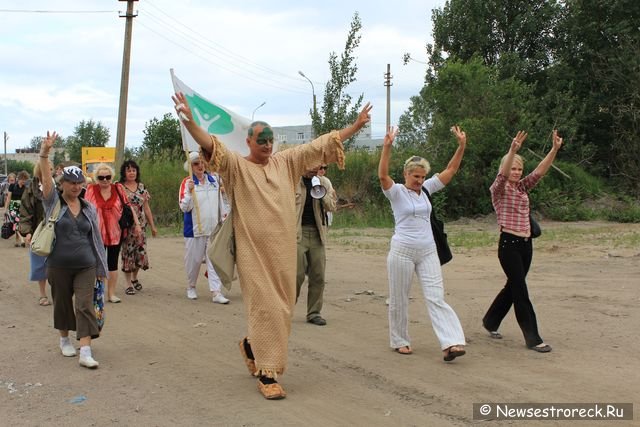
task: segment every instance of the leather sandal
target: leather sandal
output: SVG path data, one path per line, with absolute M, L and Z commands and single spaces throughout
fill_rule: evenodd
M 131 283 L 135 289 L 137 291 L 141 291 L 143 288 L 142 284 L 136 279 L 137 280 L 132 280 Z
M 136 292 L 132 286 L 126 287 L 125 294 L 130 295 L 135 295 L 136 293 Z
M 269 384 L 264 384 L 258 379 L 258 389 L 265 398 L 269 400 L 278 400 L 286 398 L 286 393 L 280 384 L 276 382 Z
M 400 354 L 404 355 L 408 355 L 412 354 L 412 350 L 410 346 L 402 346 L 404 347 L 396 348 L 395 347 L 394 351 Z
M 451 346 L 445 350 L 446 352 L 443 358 L 446 362 L 452 361 L 456 358 L 462 356 L 466 354 L 466 352 L 462 346 Z

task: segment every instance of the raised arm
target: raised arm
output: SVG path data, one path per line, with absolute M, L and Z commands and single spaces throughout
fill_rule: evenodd
M 363 128 L 371 120 L 370 113 L 372 106 L 368 102 L 363 108 L 352 125 L 339 131 L 339 134 L 341 141 L 345 141 L 350 138 Z
M 541 176 L 545 175 L 552 164 L 557 154 L 563 143 L 563 138 L 559 137 L 556 129 L 554 129 L 552 139 L 553 145 L 551 149 L 544 159 L 539 163 L 534 172 Z
M 389 164 L 391 155 L 392 145 L 397 133 L 397 128 L 389 127 L 383 141 L 383 145 L 378 168 L 378 175 L 381 186 L 384 191 L 388 190 L 394 183 L 393 179 L 389 175 Z
M 214 146 L 208 133 L 202 128 L 195 123 L 192 112 L 190 108 L 185 95 L 181 92 L 177 92 L 171 97 L 175 104 L 175 109 L 182 123 L 194 139 L 203 150 L 213 155 Z
M 440 180 L 444 185 L 448 185 L 449 183 L 457 172 L 460 166 L 464 153 L 466 146 L 466 133 L 459 128 L 461 127 L 454 125 L 451 129 L 457 139 L 458 143 L 458 147 L 449 162 L 445 170 L 442 171 L 438 176 Z
M 510 177 L 511 169 L 515 155 L 520 149 L 523 143 L 526 139 L 529 134 L 523 131 L 518 131 L 517 135 L 513 139 L 509 150 L 500 170 L 500 174 L 506 177 Z
M 52 179 L 47 179 L 52 176 L 51 166 L 49 160 L 49 153 L 53 146 L 58 135 L 55 131 L 51 133 L 47 130 L 47 134 L 42 143 L 39 157 L 40 165 L 41 179 L 43 198 L 46 199 L 51 193 L 54 184 Z

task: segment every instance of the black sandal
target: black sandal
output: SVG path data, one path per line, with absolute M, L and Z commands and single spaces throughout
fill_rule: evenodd
M 131 282 L 136 291 L 141 291 L 143 288 L 142 284 L 136 279 L 137 280 L 132 280 Z
M 125 294 L 130 295 L 135 295 L 136 293 L 136 292 L 132 286 L 130 286 L 125 290 Z

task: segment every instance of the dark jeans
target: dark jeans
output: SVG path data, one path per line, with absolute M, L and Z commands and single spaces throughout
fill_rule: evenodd
M 529 298 L 526 281 L 526 277 L 532 260 L 532 243 L 530 238 L 524 238 L 504 232 L 500 234 L 498 255 L 501 266 L 507 277 L 506 285 L 498 294 L 489 308 L 483 319 L 483 326 L 490 331 L 497 331 L 501 323 L 513 304 L 517 321 L 523 333 L 526 345 L 531 348 L 543 342 L 538 332 L 536 317 L 533 306 Z

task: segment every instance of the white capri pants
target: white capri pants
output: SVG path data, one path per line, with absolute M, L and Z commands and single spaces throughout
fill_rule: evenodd
M 203 235 L 202 237 L 184 238 L 185 242 L 185 251 L 184 262 L 187 275 L 188 287 L 195 288 L 200 271 L 201 264 L 205 261 L 207 266 L 209 288 L 211 292 L 220 292 L 222 284 L 207 254 L 209 247 L 209 237 Z
M 410 346 L 410 339 L 408 328 L 409 297 L 414 270 L 421 286 L 434 331 L 440 343 L 441 349 L 444 350 L 454 345 L 465 345 L 465 339 L 461 324 L 455 312 L 444 300 L 444 294 L 442 272 L 435 246 L 430 249 L 417 249 L 392 241 L 387 261 L 389 288 L 389 319 L 390 347 L 395 348 Z

